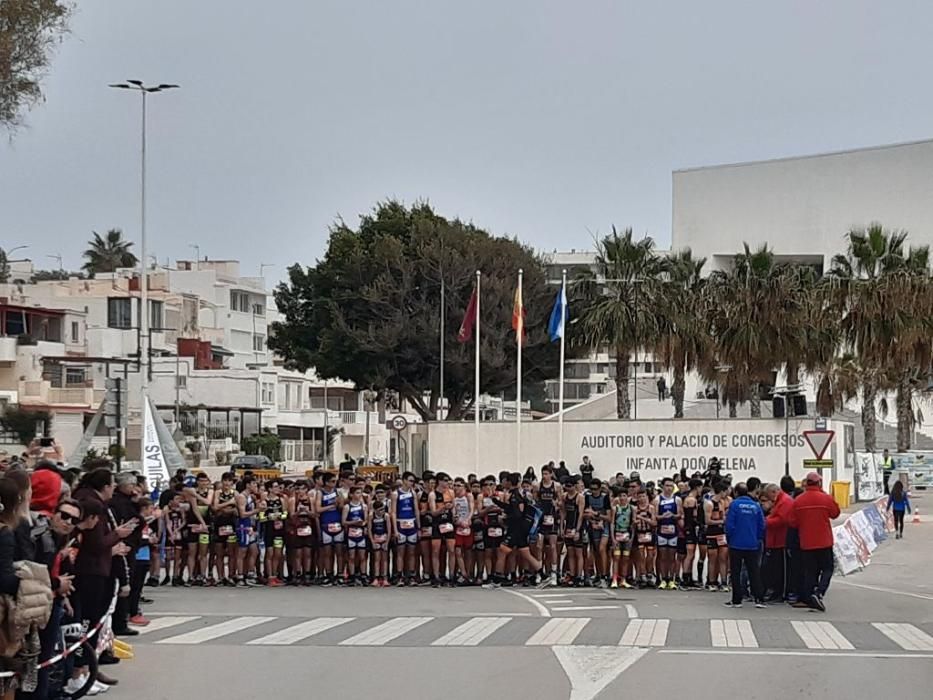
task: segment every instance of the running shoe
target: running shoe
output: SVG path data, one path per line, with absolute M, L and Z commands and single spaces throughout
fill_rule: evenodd
M 150 620 L 145 617 L 141 614 L 137 614 L 129 618 L 129 623 L 138 626 L 145 626 L 150 624 Z

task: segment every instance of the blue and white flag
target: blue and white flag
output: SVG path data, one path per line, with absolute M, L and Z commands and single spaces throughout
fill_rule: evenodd
M 567 318 L 568 314 L 566 290 L 564 284 L 562 284 L 551 313 L 548 327 L 549 337 L 552 342 L 556 341 L 564 337 Z

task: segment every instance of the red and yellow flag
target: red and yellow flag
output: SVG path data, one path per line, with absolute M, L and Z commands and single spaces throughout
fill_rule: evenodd
M 521 287 L 516 288 L 514 299 L 512 317 L 512 328 L 515 332 L 517 345 L 522 345 L 524 340 L 525 332 L 524 321 L 525 313 L 523 303 Z

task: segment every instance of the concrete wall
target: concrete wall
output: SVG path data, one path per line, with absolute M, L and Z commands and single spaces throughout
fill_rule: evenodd
M 820 256 L 827 265 L 829 255 L 844 251 L 844 234 L 849 228 L 879 221 L 886 227 L 908 230 L 912 244 L 933 244 L 933 198 L 930 175 L 933 170 L 933 140 L 915 143 L 814 156 L 677 171 L 673 173 L 673 249 L 690 246 L 696 255 L 709 257 L 708 269 L 717 267 L 714 255 L 730 256 L 741 249 L 743 240 L 754 246 L 767 242 L 779 254 Z
M 618 472 L 638 471 L 644 480 L 655 480 L 686 467 L 688 472 L 703 471 L 709 458 L 715 455 L 723 462 L 723 472 L 731 472 L 738 481 L 754 475 L 765 481 L 778 481 L 784 473 L 785 451 L 785 422 L 778 419 L 567 421 L 564 427 L 564 459 L 572 472 L 587 454 L 596 467 L 597 477 L 607 478 Z M 479 468 L 475 459 L 475 429 L 471 423 L 434 423 L 419 427 L 419 434 L 427 433 L 428 467 L 433 470 L 443 470 L 457 476 L 472 472 L 495 473 L 502 469 L 517 470 L 515 422 L 489 422 L 480 425 Z M 521 471 L 532 464 L 538 472 L 541 465 L 551 460 L 558 460 L 558 427 L 555 421 L 522 423 Z M 801 460 L 814 457 L 801 434 L 814 426 L 811 420 L 792 420 L 789 425 L 791 475 L 799 479 L 806 473 Z M 842 426 L 833 426 L 838 434 L 835 446 L 837 464 L 843 464 Z M 827 485 L 833 475 L 828 473 L 824 475 Z

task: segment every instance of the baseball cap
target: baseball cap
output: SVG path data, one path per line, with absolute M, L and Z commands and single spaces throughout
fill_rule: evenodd
M 807 484 L 812 485 L 822 485 L 822 477 L 819 473 L 814 471 L 807 474 L 805 480 Z

